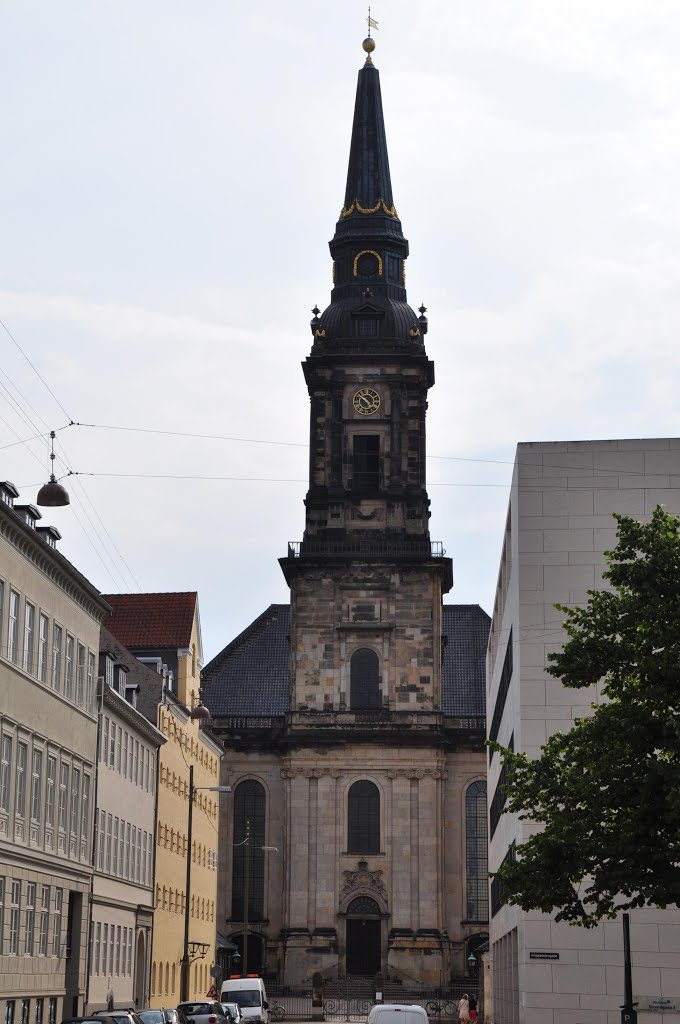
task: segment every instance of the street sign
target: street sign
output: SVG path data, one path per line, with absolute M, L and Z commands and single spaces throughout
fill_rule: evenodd
M 213 978 L 217 979 L 221 978 L 222 972 L 222 968 L 216 965 L 210 969 L 210 973 Z
M 621 1024 L 637 1024 L 637 1011 L 633 1009 L 628 1010 L 626 1009 L 622 1009 L 621 1014 Z

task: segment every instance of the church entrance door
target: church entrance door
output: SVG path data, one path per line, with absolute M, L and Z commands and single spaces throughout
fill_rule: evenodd
M 382 966 L 381 947 L 381 923 L 380 908 L 371 897 L 361 896 L 352 901 L 347 910 L 346 931 L 346 974 L 351 975 L 372 976 L 380 971 Z

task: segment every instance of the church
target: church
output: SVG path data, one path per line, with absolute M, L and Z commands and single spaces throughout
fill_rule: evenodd
M 242 972 L 257 972 L 288 985 L 307 985 L 316 971 L 326 978 L 382 973 L 391 980 L 437 986 L 466 975 L 469 956 L 488 939 L 487 815 L 485 729 L 485 663 L 490 617 L 477 605 L 443 604 L 453 585 L 452 560 L 429 533 L 430 502 L 426 484 L 426 410 L 435 370 L 424 348 L 428 322 L 424 305 L 416 313 L 407 302 L 405 265 L 409 252 L 392 191 L 378 69 L 373 64 L 374 40 L 364 40 L 365 63 L 359 71 L 344 201 L 330 246 L 333 285 L 328 308 L 312 310 L 312 347 L 302 366 L 310 402 L 309 476 L 302 541 L 290 544 L 279 563 L 290 590 L 290 604 L 272 604 L 203 669 L 202 696 L 225 748 L 221 781 L 234 791 L 221 805 L 218 932 L 228 949 L 239 948 Z

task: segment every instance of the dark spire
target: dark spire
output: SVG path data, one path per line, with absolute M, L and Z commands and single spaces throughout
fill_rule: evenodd
M 370 36 L 362 44 L 367 56 L 358 78 L 344 203 L 330 247 L 333 263 L 333 286 L 330 304 L 320 317 L 316 312 L 311 327 L 314 338 L 313 356 L 340 350 L 397 350 L 415 354 L 424 352 L 423 336 L 427 327 L 408 305 L 405 284 L 405 264 L 409 250 L 394 204 L 389 165 L 379 74 L 371 59 L 376 42 Z
M 394 208 L 381 95 L 379 73 L 372 62 L 370 54 L 374 46 L 374 41 L 368 38 L 363 45 L 371 44 L 364 67 L 359 71 L 344 206 L 346 212 L 355 202 L 365 209 L 373 208 L 381 201 L 390 211 Z

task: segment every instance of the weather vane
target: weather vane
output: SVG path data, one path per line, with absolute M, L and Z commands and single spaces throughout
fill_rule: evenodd
M 367 19 L 368 27 L 368 37 L 371 38 L 371 28 L 378 30 L 379 26 L 377 21 L 371 17 L 371 9 L 369 5 L 368 10 L 368 15 Z

